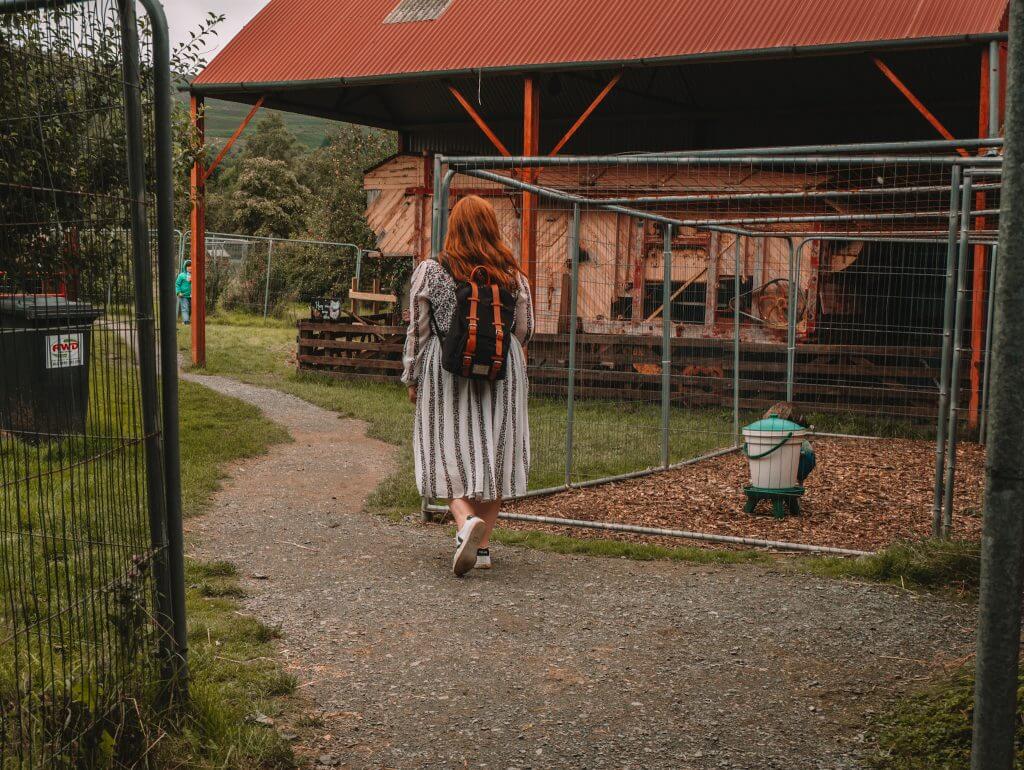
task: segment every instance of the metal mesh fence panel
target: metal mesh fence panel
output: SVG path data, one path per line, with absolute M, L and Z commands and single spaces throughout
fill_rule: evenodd
M 206 261 L 206 299 L 209 312 L 232 311 L 289 320 L 309 318 L 309 302 L 326 298 L 347 298 L 350 287 L 348 277 L 355 275 L 364 260 L 365 250 L 354 244 L 206 231 L 205 237 Z M 184 232 L 178 265 L 184 266 L 189 254 L 190 232 Z
M 0 701 L 0 766 L 63 767 L 134 765 L 152 737 L 151 709 L 165 694 L 171 671 L 170 587 L 164 451 L 157 373 L 156 272 L 157 127 L 154 115 L 154 54 L 140 34 L 133 3 L 93 0 L 88 2 L 0 4 L 0 341 Z
M 740 485 L 711 469 L 714 458 L 745 449 L 742 428 L 772 410 L 813 429 L 819 437 L 876 438 L 886 443 L 862 481 L 879 480 L 881 497 L 915 487 L 897 502 L 900 535 L 929 534 L 935 505 L 944 506 L 947 532 L 953 507 L 970 514 L 976 505 L 977 452 L 957 444 L 957 437 L 979 440 L 983 428 L 988 299 L 998 207 L 1000 159 L 976 142 L 927 150 L 913 145 L 800 152 L 773 150 L 595 158 L 445 158 L 448 174 L 438 180 L 441 221 L 454 201 L 466 194 L 484 195 L 495 206 L 505 235 L 533 282 L 538 333 L 529 350 L 534 489 L 583 485 L 683 464 L 701 464 L 703 503 L 726 512 L 744 503 Z M 958 471 L 949 458 L 966 449 L 973 457 L 958 493 L 943 492 Z M 527 206 L 534 212 L 535 233 L 523 228 Z M 763 461 L 783 469 L 788 451 Z M 932 478 L 932 463 L 942 457 L 943 470 Z M 842 454 L 844 445 L 828 444 L 830 453 Z M 864 442 L 855 451 L 871 455 Z

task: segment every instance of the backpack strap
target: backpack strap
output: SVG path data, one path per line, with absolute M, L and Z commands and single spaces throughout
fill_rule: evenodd
M 478 312 L 479 300 L 479 288 L 475 281 L 470 281 L 471 293 L 469 300 L 470 306 L 468 320 L 468 333 L 466 345 L 463 355 L 462 376 L 469 377 L 471 373 L 473 358 L 477 345 Z
M 502 308 L 500 294 L 500 290 L 498 284 L 489 284 L 492 291 L 492 303 L 494 323 L 496 339 L 495 348 L 489 379 L 493 381 L 497 378 L 504 361 L 503 351 L 504 328 L 502 323 L 501 312 Z

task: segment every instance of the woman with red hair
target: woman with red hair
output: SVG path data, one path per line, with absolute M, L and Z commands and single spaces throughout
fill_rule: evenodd
M 452 571 L 460 576 L 474 568 L 490 568 L 489 538 L 496 521 L 501 500 L 526 491 L 530 459 L 530 440 L 527 410 L 528 386 L 523 348 L 533 335 L 534 321 L 529 285 L 502 237 L 493 206 L 479 196 L 468 196 L 456 203 L 451 212 L 444 249 L 437 259 L 423 260 L 412 274 L 410 297 L 410 321 L 404 350 L 402 379 L 416 408 L 413 441 L 416 481 L 422 497 L 448 499 L 458 529 Z M 442 343 L 458 310 L 457 291 L 471 282 L 495 285 L 516 298 L 503 379 L 475 379 L 450 372 L 442 367 Z

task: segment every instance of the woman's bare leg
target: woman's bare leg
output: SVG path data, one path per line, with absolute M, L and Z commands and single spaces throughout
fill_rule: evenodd
M 450 500 L 449 507 L 455 521 L 457 531 L 461 531 L 467 519 L 471 516 L 477 515 L 474 507 L 475 501 L 464 498 L 458 498 Z
M 487 526 L 486 532 L 480 545 L 480 549 L 489 547 L 489 540 L 496 523 L 501 503 L 501 499 L 491 501 L 473 501 L 473 506 L 475 511 L 474 515 L 484 520 Z

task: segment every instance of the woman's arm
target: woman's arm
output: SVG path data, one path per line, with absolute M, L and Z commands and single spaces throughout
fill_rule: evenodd
M 403 372 L 400 380 L 408 386 L 415 387 L 419 379 L 420 357 L 424 348 L 432 333 L 430 321 L 430 309 L 427 288 L 427 280 L 430 267 L 429 260 L 425 260 L 416 267 L 411 280 L 409 308 L 410 318 L 403 353 Z
M 518 275 L 519 290 L 515 310 L 514 333 L 523 346 L 527 345 L 534 335 L 534 313 L 530 287 L 524 275 Z

